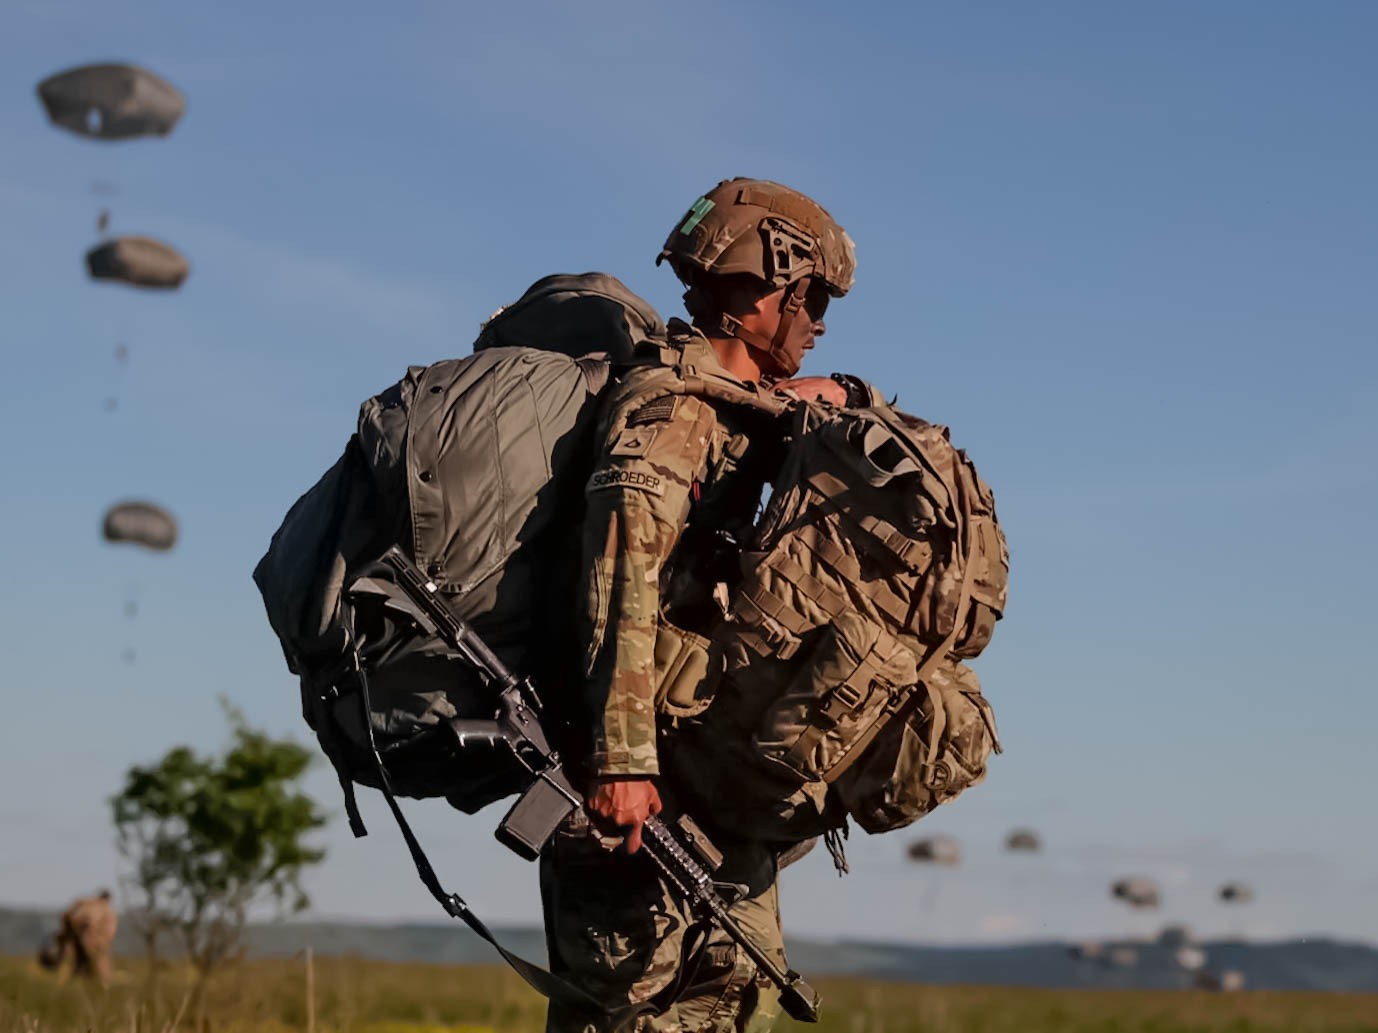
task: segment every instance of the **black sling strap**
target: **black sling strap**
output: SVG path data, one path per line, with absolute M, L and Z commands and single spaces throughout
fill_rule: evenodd
M 447 914 L 462 921 L 476 934 L 494 948 L 508 965 L 539 993 L 552 1001 L 613 1016 L 616 1024 L 647 1009 L 640 1006 L 612 1011 L 587 992 L 544 968 L 508 950 L 459 895 L 445 890 L 399 805 L 374 735 L 367 675 L 359 654 L 355 635 L 352 608 L 345 602 L 342 606 L 342 622 L 348 638 L 354 673 L 357 678 L 361 699 L 363 724 L 382 793 L 405 841 L 421 881 Z M 347 783 L 342 769 L 336 764 L 342 783 L 347 785 L 347 809 L 351 811 L 351 825 L 358 816 L 354 806 L 352 784 Z

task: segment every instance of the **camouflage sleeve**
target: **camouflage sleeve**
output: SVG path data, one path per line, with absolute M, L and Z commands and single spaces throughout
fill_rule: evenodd
M 594 725 L 592 769 L 597 774 L 657 775 L 654 649 L 659 611 L 661 570 L 679 539 L 688 516 L 693 482 L 703 476 L 716 419 L 712 406 L 697 398 L 678 396 L 627 407 L 630 411 L 614 416 L 605 430 L 601 457 L 588 483 L 583 565 L 587 604 L 585 614 L 585 701 Z

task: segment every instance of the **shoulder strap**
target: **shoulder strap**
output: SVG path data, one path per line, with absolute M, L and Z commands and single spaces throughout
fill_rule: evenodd
M 612 362 L 605 356 L 588 355 L 579 357 L 575 361 L 585 379 L 585 385 L 589 395 L 594 396 L 600 394 L 610 381 L 612 372 Z

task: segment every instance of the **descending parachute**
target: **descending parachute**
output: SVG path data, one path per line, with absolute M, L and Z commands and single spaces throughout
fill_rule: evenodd
M 1227 883 L 1219 889 L 1218 896 L 1221 901 L 1226 903 L 1243 904 L 1251 902 L 1255 896 L 1252 888 L 1242 883 Z
M 1195 946 L 1183 946 L 1174 951 L 1173 958 L 1178 967 L 1188 972 L 1197 972 L 1204 968 L 1208 960 L 1205 952 L 1202 948 Z
M 178 526 L 174 517 L 167 511 L 151 503 L 139 501 L 130 501 L 113 506 L 106 512 L 103 522 L 103 536 L 109 542 L 137 544 L 156 551 L 166 551 L 172 549 L 178 538 Z
M 1035 831 L 1028 829 L 1017 829 L 1010 832 L 1005 841 L 1006 850 L 1012 852 L 1037 852 L 1041 850 L 1041 839 Z
M 125 64 L 98 64 L 74 68 L 45 79 L 37 87 L 40 99 L 54 124 L 86 137 L 113 140 L 149 135 L 166 136 L 184 113 L 185 101 L 181 93 L 168 82 L 148 70 Z
M 1094 941 L 1085 941 L 1067 947 L 1067 955 L 1075 960 L 1084 961 L 1093 961 L 1102 957 L 1105 948 L 1101 943 Z
M 1157 943 L 1161 946 L 1174 949 L 1193 945 L 1196 941 L 1195 935 L 1189 926 L 1182 924 L 1170 924 L 1163 927 L 1158 934 Z
M 1156 883 L 1149 879 L 1138 877 L 1132 877 L 1116 881 L 1111 888 L 1111 892 L 1114 897 L 1121 899 L 1136 909 L 1157 908 L 1160 902 L 1160 892 Z
M 1105 956 L 1105 963 L 1112 967 L 1128 968 L 1136 966 L 1139 961 L 1139 953 L 1136 948 L 1128 946 L 1116 946 L 1109 949 Z
M 1196 973 L 1194 984 L 1198 989 L 1217 991 L 1236 992 L 1243 990 L 1246 984 L 1245 976 L 1240 970 L 1226 970 L 1218 972 L 1207 970 L 1201 970 Z
M 95 279 L 112 279 L 143 287 L 172 289 L 180 286 L 190 272 L 188 261 L 169 245 L 145 236 L 123 236 L 97 246 L 87 253 L 86 259 L 90 275 Z
M 951 837 L 939 835 L 933 837 L 917 840 L 908 846 L 907 857 L 914 862 L 953 865 L 960 863 L 961 855 L 960 843 Z

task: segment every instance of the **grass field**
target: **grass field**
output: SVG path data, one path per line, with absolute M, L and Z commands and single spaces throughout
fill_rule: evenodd
M 537 1033 L 543 1026 L 543 1002 L 505 968 L 409 965 L 331 958 L 314 963 L 314 1009 L 309 1008 L 304 960 L 255 961 L 223 972 L 212 981 L 201 1003 L 192 1001 L 185 978 L 167 971 L 150 984 L 146 970 L 128 965 L 106 992 L 59 982 L 28 959 L 0 958 L 0 1033 L 160 1033 L 204 1029 L 220 1033 L 286 1033 L 313 1029 L 321 1033 Z M 1102 1033 L 1168 1033 L 1282 1031 L 1289 1033 L 1378 1031 L 1378 995 L 1275 993 L 1212 994 L 1193 992 L 1059 991 L 970 987 L 927 987 L 847 979 L 819 980 L 826 1006 L 817 1033 Z M 785 1021 L 777 1028 L 784 1033 L 799 1033 L 810 1028 Z

